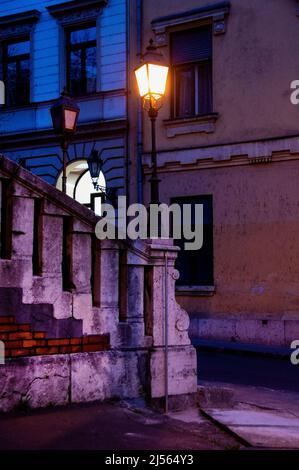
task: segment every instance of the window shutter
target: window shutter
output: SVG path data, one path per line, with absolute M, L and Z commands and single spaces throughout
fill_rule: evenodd
M 212 57 L 212 30 L 211 26 L 206 26 L 197 29 L 187 30 L 177 33 L 172 34 L 171 41 L 171 48 L 172 64 L 175 65 L 184 64 L 192 62 L 196 62 L 209 59 Z

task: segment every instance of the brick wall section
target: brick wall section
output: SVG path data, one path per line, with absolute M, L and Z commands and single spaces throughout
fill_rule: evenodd
M 40 355 L 65 354 L 102 351 L 110 349 L 110 342 L 109 335 L 92 335 L 75 338 L 54 338 L 56 339 L 46 338 L 45 332 L 32 332 L 29 324 L 18 324 L 13 316 L 7 316 L 5 317 L 0 317 L 0 340 L 4 342 L 5 346 L 5 358 L 11 358 Z

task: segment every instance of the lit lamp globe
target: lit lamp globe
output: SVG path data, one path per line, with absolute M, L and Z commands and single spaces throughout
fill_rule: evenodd
M 77 105 L 75 101 L 69 96 L 65 90 L 64 90 L 59 98 L 50 109 L 52 118 L 53 128 L 56 134 L 64 135 L 73 134 L 76 132 L 77 123 L 80 111 L 80 109 Z
M 137 80 L 139 94 L 142 99 L 144 108 L 148 111 L 150 116 L 153 114 L 156 116 L 158 111 L 163 104 L 163 99 L 165 92 L 169 68 L 163 60 L 163 55 L 159 52 L 151 39 L 146 52 L 143 57 L 142 64 L 135 71 L 136 80 Z

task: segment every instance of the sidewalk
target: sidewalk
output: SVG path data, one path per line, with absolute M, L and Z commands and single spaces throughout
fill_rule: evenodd
M 197 409 L 187 410 L 184 414 L 184 422 L 179 420 L 181 416 L 175 413 L 170 416 L 163 415 L 146 408 L 140 400 L 123 403 L 94 403 L 86 405 L 74 405 L 65 407 L 24 412 L 0 416 L 0 450 L 33 450 L 146 450 L 224 450 L 237 449 L 241 447 L 238 440 L 221 430 L 207 418 L 202 417 Z
M 199 402 L 203 415 L 210 418 L 212 422 L 219 425 L 224 429 L 239 437 L 245 446 L 258 448 L 293 449 L 299 449 L 299 409 L 298 394 L 293 392 L 274 390 L 258 387 L 204 381 L 199 384 Z

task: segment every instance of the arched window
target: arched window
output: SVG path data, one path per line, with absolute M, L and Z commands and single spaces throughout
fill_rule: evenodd
M 68 164 L 66 169 L 67 183 L 66 191 L 68 195 L 77 201 L 93 210 L 97 215 L 101 215 L 101 208 L 102 198 L 106 189 L 106 185 L 105 178 L 102 172 L 100 174 L 98 183 L 100 187 L 99 191 L 95 191 L 88 168 L 87 159 L 81 159 L 79 160 L 73 161 Z M 61 190 L 62 188 L 62 171 L 58 177 L 56 187 Z

